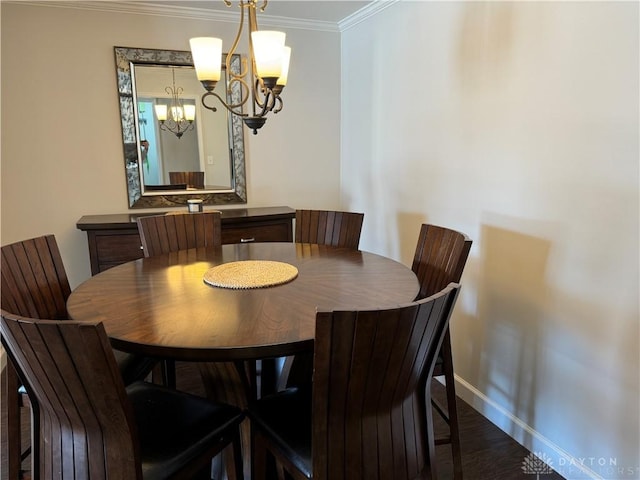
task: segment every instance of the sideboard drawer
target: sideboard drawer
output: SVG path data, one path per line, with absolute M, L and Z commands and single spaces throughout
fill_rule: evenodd
M 109 235 L 96 235 L 96 244 L 98 255 L 103 263 L 120 263 L 143 257 L 143 251 L 139 234 L 136 232 L 131 234 Z
M 87 231 L 92 273 L 95 274 L 117 265 L 143 257 L 143 252 L 141 246 L 141 241 L 137 229 L 128 230 L 105 230 Z
M 227 227 L 222 228 L 222 240 L 223 244 L 241 243 L 250 242 L 282 242 L 291 241 L 290 235 L 291 229 L 291 223 L 289 222 L 259 225 Z

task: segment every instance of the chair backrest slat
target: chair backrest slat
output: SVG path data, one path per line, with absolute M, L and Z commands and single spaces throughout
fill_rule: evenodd
M 54 235 L 46 235 L 14 243 L 2 247 L 1 280 L 1 305 L 4 310 L 20 315 L 34 318 L 67 319 L 66 301 L 70 294 L 71 290 L 61 256 Z
M 209 212 L 159 215 L 138 217 L 137 222 L 144 253 L 146 257 L 198 247 L 218 246 L 222 244 L 221 214 L 218 210 Z
M 460 232 L 436 225 L 422 224 L 412 264 L 412 270 L 416 275 L 420 283 L 420 290 L 418 298 L 425 298 L 443 289 L 451 282 L 459 283 L 471 248 L 472 242 L 468 236 Z
M 360 238 L 364 216 L 364 213 L 330 211 L 320 210 L 305 210 L 297 209 L 296 214 L 295 241 L 299 243 L 312 243 L 357 249 L 359 245 Z
M 437 294 L 410 305 L 389 309 L 354 312 L 317 312 L 314 353 L 313 416 L 312 435 L 314 480 L 364 478 L 373 480 L 392 478 L 400 480 L 417 478 L 430 462 L 429 448 L 433 448 L 433 438 L 429 438 L 428 415 L 424 408 L 427 392 L 426 385 L 431 379 L 438 351 L 442 343 L 460 286 L 452 284 Z
M 81 324 L 70 321 L 65 322 L 26 319 L 3 311 L 1 324 L 2 340 L 18 372 L 26 379 L 25 385 L 38 406 L 40 449 L 40 475 L 44 478 L 141 478 L 138 445 L 131 407 L 127 399 L 122 379 L 102 324 Z

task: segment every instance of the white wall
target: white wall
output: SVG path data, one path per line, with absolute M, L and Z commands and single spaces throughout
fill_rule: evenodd
M 361 248 L 388 255 L 410 265 L 421 222 L 434 223 L 465 231 L 474 241 L 452 327 L 459 392 L 509 433 L 534 450 L 545 453 L 565 478 L 640 478 L 638 257 L 639 241 L 639 83 L 638 2 L 416 2 L 400 1 L 342 33 L 342 174 L 343 208 L 366 212 Z M 567 462 L 583 458 L 586 469 Z
M 76 221 L 84 215 L 128 212 L 113 46 L 187 50 L 190 36 L 222 36 L 225 50 L 230 47 L 236 32 L 238 19 L 232 23 L 197 20 L 185 15 L 162 16 L 7 3 L 1 2 L 2 115 L 1 148 L 1 244 L 50 233 L 56 234 L 72 288 L 90 276 L 86 234 L 76 229 Z M 257 137 L 245 131 L 248 206 L 288 205 L 294 207 L 323 206 L 336 209 L 339 205 L 339 136 L 340 34 L 336 31 L 304 29 L 282 27 L 293 50 L 289 83 L 283 94 L 285 105 L 283 111 L 270 118 Z

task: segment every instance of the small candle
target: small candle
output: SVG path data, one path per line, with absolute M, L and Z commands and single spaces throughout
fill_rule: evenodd
M 188 201 L 187 199 L 187 204 L 189 213 L 195 213 L 202 212 L 203 210 L 203 201 L 200 199 L 189 199 Z

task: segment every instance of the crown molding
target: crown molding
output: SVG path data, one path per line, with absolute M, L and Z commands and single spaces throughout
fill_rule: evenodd
M 232 23 L 238 23 L 238 15 L 236 11 L 231 12 L 206 9 L 164 5 L 154 2 L 130 2 L 114 0 L 96 1 L 87 1 L 83 0 L 73 1 L 0 0 L 4 3 L 9 3 L 56 8 L 64 8 L 129 14 L 162 16 L 174 18 L 205 20 Z M 314 20 L 314 21 L 262 14 L 260 14 L 260 26 L 281 27 L 332 32 L 340 32 L 338 23 Z
M 340 32 L 343 32 L 372 16 L 376 15 L 388 7 L 400 1 L 401 0 L 374 0 L 374 1 L 347 17 L 338 22 L 338 27 Z

